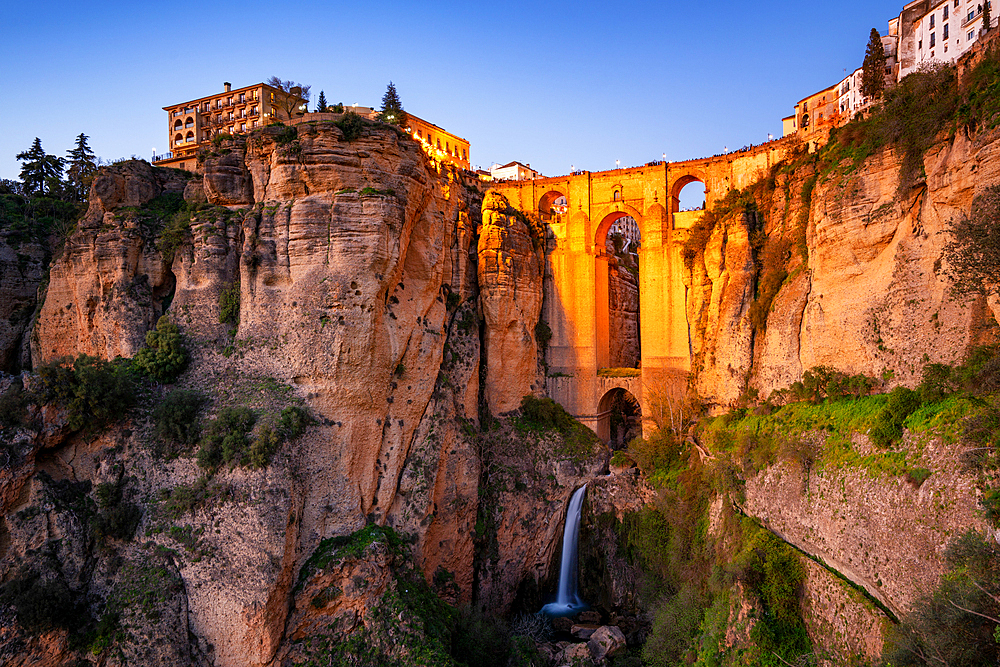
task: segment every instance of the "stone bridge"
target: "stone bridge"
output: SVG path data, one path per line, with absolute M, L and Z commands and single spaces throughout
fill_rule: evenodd
M 691 347 L 686 314 L 686 292 L 681 247 L 702 212 L 679 212 L 679 192 L 691 182 L 704 183 L 707 209 L 733 189 L 741 189 L 762 178 L 798 144 L 792 139 L 781 139 L 747 151 L 683 162 L 651 163 L 645 166 L 602 172 L 578 172 L 567 176 L 495 183 L 492 189 L 504 195 L 514 208 L 539 215 L 552 232 L 546 249 L 544 317 L 553 332 L 548 348 L 549 375 L 547 387 L 550 396 L 606 440 L 608 436 L 609 397 L 623 389 L 634 396 L 642 408 L 644 433 L 652 426 L 651 416 L 665 394 L 675 394 L 685 381 L 691 366 Z M 613 223 L 626 215 L 636 220 L 641 236 L 638 266 L 640 370 L 638 377 L 604 377 L 598 371 L 609 367 L 612 336 L 609 313 L 609 263 L 617 261 L 606 252 L 606 238 Z M 553 205 L 565 197 L 565 207 Z

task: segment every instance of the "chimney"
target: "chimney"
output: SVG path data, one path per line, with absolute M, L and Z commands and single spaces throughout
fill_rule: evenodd
M 231 92 L 231 83 L 229 82 L 224 82 L 225 93 L 226 92 Z

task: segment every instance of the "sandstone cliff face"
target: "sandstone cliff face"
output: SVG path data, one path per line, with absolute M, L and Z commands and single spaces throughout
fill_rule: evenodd
M 922 596 L 932 590 L 945 570 L 944 551 L 951 538 L 972 529 L 982 532 L 988 529 L 978 510 L 977 477 L 960 463 L 961 449 L 938 438 L 922 443 L 920 437 L 908 435 L 902 451 L 933 473 L 919 486 L 901 477 L 879 474 L 857 467 L 813 470 L 806 473 L 798 463 L 773 466 L 747 482 L 745 509 L 773 531 L 802 550 L 817 557 L 867 591 L 897 615 L 902 615 Z M 852 447 L 864 456 L 876 452 L 864 435 L 855 435 Z
M 509 205 L 502 195 L 491 191 L 483 203 L 483 224 L 478 245 L 480 301 L 485 322 L 484 353 L 486 361 L 485 400 L 493 414 L 500 414 L 517 408 L 523 396 L 541 388 L 537 378 L 538 346 L 533 333 L 540 317 L 543 297 L 542 282 L 542 261 L 538 251 L 534 249 L 529 231 L 524 223 L 508 213 Z
M 250 499 L 181 521 L 181 530 L 228 525 L 226 541 L 206 537 L 214 557 L 182 565 L 193 632 L 211 647 L 214 664 L 264 664 L 272 658 L 282 637 L 296 567 L 322 538 L 354 530 L 369 520 L 392 520 L 424 538 L 417 550 L 430 575 L 439 566 L 462 572 L 460 598 L 471 595 L 472 528 L 477 508 L 478 463 L 455 417 L 475 420 L 478 415 L 478 343 L 455 341 L 444 359 L 448 334 L 477 341 L 474 266 L 469 260 L 477 193 L 431 169 L 417 146 L 388 129 L 369 129 L 369 136 L 347 143 L 336 127 L 300 128 L 294 152 L 264 131 L 247 151 L 239 141 L 208 159 L 201 186 L 138 162 L 103 170 L 94 185 L 90 209 L 52 267 L 49 291 L 36 329 L 35 362 L 83 352 L 105 358 L 134 355 L 163 309 L 184 328 L 195 357 L 189 380 L 197 388 L 240 386 L 268 377 L 289 383 L 322 422 L 284 465 L 274 464 L 267 476 L 228 479 Z M 216 208 L 194 214 L 191 230 L 168 266 L 143 215 L 143 207 L 161 194 L 182 192 L 194 204 L 203 198 Z M 219 321 L 219 293 L 235 284 L 243 301 L 235 334 Z M 149 492 L 194 480 L 191 462 L 149 482 Z M 126 465 L 138 474 L 151 463 L 131 456 Z M 474 304 L 457 322 L 453 316 L 462 302 Z M 239 359 L 221 355 L 229 345 L 239 351 Z M 458 322 L 473 322 L 459 333 Z M 453 377 L 438 377 L 444 367 Z M 320 163 L 334 167 L 304 169 Z
M 184 331 L 193 360 L 178 386 L 207 392 L 211 401 L 206 418 L 223 406 L 247 404 L 261 412 L 263 395 L 304 402 L 318 422 L 261 471 L 223 470 L 213 479 L 227 495 L 168 521 L 150 505 L 139 531 L 152 531 L 151 545 L 183 553 L 170 563 L 178 578 L 186 632 L 197 638 L 190 656 L 167 660 L 180 665 L 204 659 L 218 665 L 269 665 L 285 641 L 298 569 L 323 539 L 352 532 L 371 522 L 386 523 L 415 539 L 414 556 L 429 580 L 439 573 L 455 583 L 444 592 L 454 603 L 469 602 L 474 592 L 474 542 L 482 461 L 471 436 L 479 420 L 481 391 L 494 413 L 514 409 L 536 381 L 537 349 L 532 332 L 541 308 L 541 261 L 522 222 L 491 211 L 480 235 L 475 227 L 482 217 L 478 185 L 457 172 L 434 170 L 414 141 L 385 126 L 368 125 L 356 141 L 347 141 L 336 125 L 298 126 L 292 140 L 283 128 L 266 128 L 247 139 L 228 142 L 204 157 L 204 177 L 196 180 L 134 162 L 102 170 L 94 185 L 90 208 L 52 267 L 49 289 L 34 333 L 34 363 L 83 352 L 105 358 L 134 355 L 161 313 L 166 312 Z M 44 458 L 56 479 L 93 479 L 112 441 L 133 493 L 146 498 L 166 497 L 178 484 L 193 488 L 202 472 L 188 456 L 164 465 L 150 453 L 156 440 L 148 423 L 123 423 L 82 450 L 71 433 L 25 434 L 25 455 L 9 480 L 1 479 L 7 512 L 23 511 L 35 502 L 22 491 Z M 519 562 L 504 559 L 501 581 L 515 592 L 520 581 L 551 565 L 557 522 L 525 543 L 518 518 L 558 511 L 576 485 L 597 470 L 552 469 L 563 485 L 542 503 L 526 501 L 497 534 L 501 549 L 521 554 Z M 157 246 L 158 230 L 148 211 L 164 195 L 183 195 L 191 221 L 170 259 Z M 219 323 L 222 292 L 239 293 L 239 320 Z M 90 579 L 84 588 L 99 596 L 105 591 Z M 493 360 L 480 378 L 482 355 Z M 488 586 L 487 598 L 508 595 Z M 184 535 L 202 536 L 189 545 Z
M 57 358 L 83 353 L 108 359 L 118 356 L 131 357 L 142 347 L 146 331 L 152 328 L 163 309 L 163 300 L 173 291 L 174 279 L 154 244 L 155 231 L 148 228 L 136 210 L 165 192 L 183 193 L 186 179 L 171 172 L 154 169 L 145 162 L 131 161 L 102 170 L 92 186 L 90 205 L 75 232 L 66 242 L 62 255 L 52 263 L 47 293 L 33 335 L 32 360 L 35 365 Z
M 755 222 L 735 214 L 717 225 L 703 254 L 697 258 L 689 275 L 688 321 L 692 324 L 692 348 L 702 364 L 696 376 L 699 393 L 715 405 L 728 406 L 742 393 L 745 381 L 763 397 L 798 380 L 804 370 L 821 365 L 880 378 L 886 372 L 910 387 L 918 381 L 927 355 L 931 362 L 954 363 L 961 360 L 970 345 L 977 344 L 984 319 L 994 319 L 986 303 L 951 298 L 940 260 L 949 220 L 968 212 L 975 195 L 989 185 L 1000 181 L 1000 138 L 994 131 L 970 140 L 959 132 L 953 140 L 940 142 L 925 155 L 926 182 L 907 194 L 897 194 L 899 157 L 889 149 L 869 159 L 859 170 L 842 174 L 836 171 L 816 181 L 809 202 L 801 198 L 808 179 L 816 177 L 809 168 L 778 176 L 770 203 L 761 210 L 768 237 L 783 236 L 790 240 L 789 276 L 768 310 L 766 328 L 753 331 L 748 314 L 757 289 L 747 228 Z M 805 220 L 807 258 L 804 263 L 794 245 L 798 220 Z

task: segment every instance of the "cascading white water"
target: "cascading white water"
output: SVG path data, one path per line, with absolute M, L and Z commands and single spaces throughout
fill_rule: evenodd
M 577 581 L 578 542 L 579 528 L 586 485 L 582 485 L 572 496 L 567 511 L 563 539 L 560 574 L 556 601 L 545 605 L 540 612 L 552 617 L 572 616 L 587 609 L 588 605 L 581 600 L 578 594 Z

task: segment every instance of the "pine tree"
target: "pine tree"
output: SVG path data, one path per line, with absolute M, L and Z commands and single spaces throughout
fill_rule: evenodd
M 324 91 L 321 90 L 319 97 L 317 101 L 317 105 L 316 112 L 324 112 L 328 111 L 328 104 L 325 95 Z
M 22 162 L 20 177 L 23 184 L 23 191 L 26 196 L 53 194 L 59 193 L 62 188 L 62 177 L 65 160 L 56 156 L 46 154 L 41 145 L 40 139 L 36 137 L 30 149 L 17 155 L 16 159 Z
M 84 201 L 88 196 L 90 186 L 97 172 L 97 166 L 94 153 L 87 143 L 88 137 L 82 133 L 76 138 L 76 147 L 68 153 L 66 162 L 69 164 L 66 170 L 68 195 L 78 201 Z
M 873 102 L 881 96 L 885 86 L 885 74 L 886 56 L 879 31 L 874 27 L 870 34 L 870 38 L 863 64 L 861 94 Z
M 407 125 L 408 118 L 402 106 L 394 84 L 390 81 L 386 91 L 382 99 L 382 105 L 378 120 L 402 127 Z

